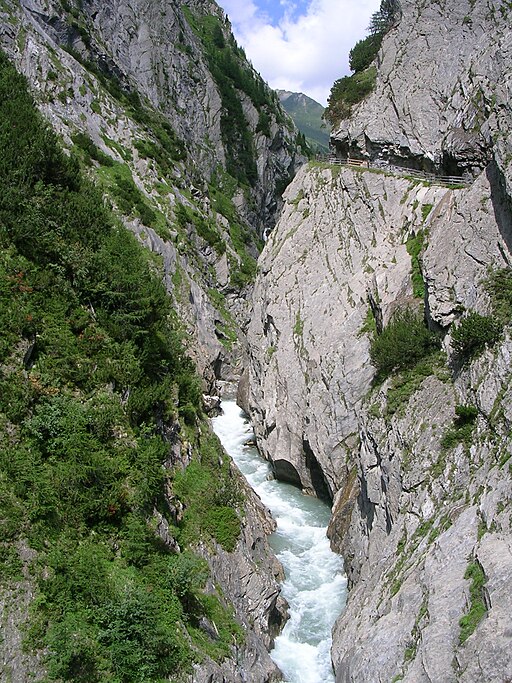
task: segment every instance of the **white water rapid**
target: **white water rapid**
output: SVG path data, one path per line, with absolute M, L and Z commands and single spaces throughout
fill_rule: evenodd
M 289 604 L 290 617 L 270 654 L 283 673 L 286 683 L 334 683 L 330 657 L 331 630 L 335 620 L 345 605 L 346 584 L 341 558 L 331 551 L 326 533 L 330 510 L 326 504 L 313 497 L 305 495 L 291 485 L 268 478 L 271 468 L 254 447 L 245 444 L 253 437 L 252 427 L 234 401 L 222 401 L 223 414 L 212 420 L 214 430 L 229 454 L 277 521 L 277 528 L 270 538 L 270 544 L 284 567 L 286 577 L 281 592 Z

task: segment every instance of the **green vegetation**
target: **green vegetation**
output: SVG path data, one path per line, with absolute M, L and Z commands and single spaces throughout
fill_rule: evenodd
M 368 68 L 376 57 L 382 43 L 382 34 L 378 33 L 376 34 L 371 34 L 364 39 L 357 42 L 355 46 L 350 50 L 349 57 L 349 61 L 350 69 L 356 73 L 362 72 Z
M 184 8 L 185 14 L 190 25 L 202 42 L 210 71 L 219 90 L 222 102 L 221 131 L 227 157 L 226 162 L 228 172 L 243 184 L 254 185 L 257 179 L 257 171 L 254 146 L 251 132 L 244 114 L 238 90 L 245 93 L 260 112 L 259 131 L 265 134 L 270 131 L 268 124 L 270 113 L 277 112 L 276 105 L 261 78 L 251 69 L 247 67 L 242 59 L 243 54 L 232 38 L 228 39 L 225 35 L 219 17 L 212 15 L 194 16 L 188 8 Z
M 304 322 L 301 318 L 300 312 L 297 312 L 295 321 L 293 329 L 293 334 L 299 337 L 302 337 L 303 333 L 304 326 Z
M 424 300 L 425 295 L 425 285 L 421 269 L 420 255 L 423 249 L 425 241 L 425 232 L 420 230 L 417 234 L 409 239 L 406 244 L 407 251 L 411 257 L 412 276 L 413 293 L 414 297 Z
M 420 387 L 423 382 L 426 378 L 435 374 L 442 377 L 441 374 L 446 367 L 446 359 L 444 354 L 439 352 L 433 352 L 420 360 L 412 367 L 404 369 L 400 372 L 396 373 L 393 377 L 387 393 L 386 408 L 386 416 L 396 413 L 400 413 L 406 405 L 410 398 Z
M 371 66 L 378 53 L 384 36 L 393 26 L 401 15 L 400 4 L 397 0 L 382 0 L 379 9 L 372 15 L 369 29 L 370 35 L 364 39 L 357 42 L 349 54 L 349 65 L 354 74 L 337 80 L 332 87 L 324 117 L 331 125 L 336 126 L 340 121 L 349 117 L 353 106 L 363 100 L 374 89 L 376 78 L 376 68 Z
M 92 160 L 96 161 L 103 166 L 111 166 L 115 163 L 112 158 L 100 150 L 86 134 L 82 133 L 78 133 L 72 136 L 72 140 L 75 146 L 79 148 L 83 152 L 86 165 L 92 165 Z
M 399 0 L 381 0 L 380 6 L 378 10 L 372 14 L 369 27 L 368 29 L 372 35 L 385 35 L 395 24 L 399 19 L 401 15 L 401 9 Z
M 218 254 L 222 254 L 226 251 L 226 246 L 215 224 L 211 219 L 207 219 L 197 211 L 183 204 L 176 204 L 175 213 L 178 224 L 182 229 L 186 229 L 188 225 L 192 225 L 199 236 L 206 241 L 209 245 L 213 247 Z
M 421 208 L 422 218 L 422 220 L 424 223 L 432 210 L 433 206 L 432 204 L 423 204 Z
M 371 341 L 370 352 L 370 358 L 377 371 L 379 379 L 383 379 L 394 371 L 412 368 L 421 360 L 427 357 L 439 348 L 439 338 L 426 327 L 422 314 L 407 308 L 395 313 L 380 335 L 375 335 Z
M 103 178 L 107 179 L 107 184 L 110 191 L 113 196 L 120 211 L 125 215 L 130 216 L 134 214 L 138 215 L 143 223 L 149 227 L 154 227 L 157 218 L 157 214 L 149 205 L 143 194 L 135 184 L 129 167 L 125 164 L 114 162 L 109 168 L 104 170 Z
M 222 451 L 216 437 L 212 436 L 203 441 L 199 459 L 193 462 L 184 470 L 176 475 L 174 486 L 175 492 L 185 504 L 185 513 L 179 536 L 180 542 L 189 544 L 206 533 L 212 537 L 226 550 L 231 551 L 235 548 L 240 532 L 240 519 L 236 509 L 242 501 L 242 496 L 231 475 L 229 459 L 223 457 Z
M 491 298 L 493 311 L 502 324 L 510 324 L 512 320 L 512 268 L 505 268 L 492 271 L 484 284 Z
M 374 89 L 377 73 L 376 68 L 372 66 L 364 71 L 336 80 L 332 87 L 328 100 L 328 105 L 325 111 L 325 118 L 332 126 L 336 126 L 340 121 L 349 117 L 351 113 L 353 105 L 362 101 Z
M 462 645 L 475 630 L 487 612 L 483 596 L 483 589 L 486 579 L 482 566 L 477 561 L 473 561 L 468 566 L 463 578 L 472 579 L 469 590 L 470 594 L 470 601 L 469 612 L 459 620 L 460 630 L 459 641 Z
M 358 337 L 368 334 L 374 337 L 377 335 L 377 327 L 374 315 L 371 306 L 368 306 L 365 318 L 362 325 L 357 334 Z
M 223 320 L 223 321 L 216 321 L 216 333 L 220 341 L 226 348 L 231 349 L 238 338 L 236 322 L 227 308 L 225 296 L 216 289 L 209 289 L 208 294 L 211 301 L 221 315 Z
M 37 595 L 31 609 L 26 646 L 43 651 L 49 680 L 124 683 L 164 680 L 189 671 L 193 661 L 207 653 L 221 660 L 241 634 L 221 595 L 204 593 L 208 568 L 191 552 L 199 539 L 215 539 L 227 549 L 234 547 L 239 531 L 238 488 L 206 424 L 196 427 L 201 418 L 201 384 L 185 352 L 164 287 L 155 275 L 148 255 L 103 203 L 102 192 L 79 173 L 77 161 L 62 152 L 55 135 L 44 125 L 27 91 L 26 82 L 0 54 L 0 381 L 0 554 L 4 562 L 0 576 L 3 586 L 16 578 L 22 564 L 17 549 L 22 542 L 36 550 L 35 560 L 28 566 Z M 176 473 L 164 467 L 171 454 L 169 433 L 186 432 L 193 459 L 189 467 Z M 118 199 L 138 211 L 136 192 L 121 172 L 117 177 Z M 162 517 L 185 552 L 176 555 L 154 530 Z M 181 495 L 184 508 L 183 520 L 177 520 L 175 506 Z M 203 623 L 215 623 L 218 636 L 210 637 Z M 92 157 L 94 149 L 82 138 L 77 144 Z M 102 169 L 117 174 L 120 164 Z
M 488 346 L 494 345 L 501 338 L 502 327 L 500 323 L 496 318 L 489 316 L 483 316 L 474 311 L 470 311 L 454 328 L 452 332 L 452 346 L 456 354 L 460 357 L 463 362 L 467 362 L 478 355 Z
M 456 416 L 454 420 L 454 425 L 446 432 L 442 438 L 441 443 L 442 448 L 447 450 L 455 447 L 462 442 L 468 450 L 471 444 L 473 431 L 478 414 L 477 407 L 470 405 L 457 405 L 455 409 Z

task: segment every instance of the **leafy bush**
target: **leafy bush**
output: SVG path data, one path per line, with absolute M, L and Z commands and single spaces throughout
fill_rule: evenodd
M 472 310 L 468 315 L 461 320 L 459 324 L 455 326 L 452 332 L 452 346 L 455 353 L 461 357 L 464 361 L 468 361 L 476 356 L 483 351 L 486 346 L 491 346 L 497 342 L 501 336 L 502 328 L 498 320 L 489 316 L 483 316 Z
M 357 42 L 355 46 L 350 50 L 349 57 L 349 61 L 350 69 L 355 72 L 358 73 L 368 68 L 377 55 L 382 42 L 382 36 L 377 34 L 368 36 L 364 39 Z
M 494 312 L 501 322 L 508 325 L 512 320 L 512 268 L 508 268 L 498 269 L 491 273 L 485 283 L 486 288 L 490 295 Z
M 219 232 L 214 222 L 210 219 L 206 218 L 197 211 L 183 204 L 177 203 L 175 210 L 176 218 L 179 226 L 183 229 L 193 226 L 197 234 L 211 246 L 212 246 L 219 255 L 224 253 L 226 249 L 226 245 Z
M 411 396 L 419 389 L 425 378 L 436 374 L 439 376 L 441 368 L 445 366 L 445 356 L 440 352 L 437 353 L 433 353 L 420 360 L 412 367 L 403 370 L 402 372 L 395 374 L 389 387 L 386 398 L 386 415 L 392 415 L 397 412 L 401 414 Z
M 233 536 L 231 520 L 222 510 L 234 501 L 227 463 L 219 467 L 220 451 L 197 441 L 196 432 L 178 421 L 178 413 L 186 407 L 201 416 L 200 382 L 184 350 L 165 289 L 133 234 L 121 227 L 103 201 L 102 192 L 80 174 L 76 161 L 62 153 L 56 136 L 45 125 L 19 75 L 0 52 L 0 302 L 0 556 L 5 563 L 0 579 L 8 582 L 21 566 L 17 545 L 22 538 L 38 553 L 32 568 L 39 596 L 30 614 L 29 645 L 43 651 L 49 680 L 123 683 L 164 679 L 189 672 L 192 660 L 207 650 L 209 636 L 197 626 L 201 618 L 222 620 L 228 633 L 221 648 L 213 647 L 214 656 L 222 657 L 238 630 L 230 613 L 214 595 L 203 599 L 204 572 L 192 572 L 186 595 L 171 582 L 175 559 L 154 532 L 152 521 L 155 509 L 170 517 L 166 497 L 174 482 L 163 466 L 169 457 L 169 432 L 183 428 L 195 451 L 202 446 L 210 483 L 198 533 L 223 536 L 227 544 Z M 138 196 L 121 173 L 118 196 L 130 206 L 137 206 Z M 101 170 L 115 175 L 119 165 Z M 181 534 L 169 521 L 171 535 Z
M 412 237 L 407 241 L 406 246 L 408 252 L 411 257 L 413 295 L 417 298 L 424 299 L 425 295 L 425 285 L 421 269 L 420 257 L 424 244 L 425 238 L 425 234 L 423 231 L 419 231 L 414 237 Z
M 385 377 L 394 371 L 413 367 L 416 363 L 430 354 L 439 347 L 439 338 L 427 328 L 422 315 L 410 309 L 406 308 L 394 314 L 392 318 L 380 335 L 376 335 L 371 341 L 370 350 L 371 362 L 376 368 L 380 377 Z
M 211 534 L 224 549 L 231 552 L 235 549 L 237 541 L 240 535 L 241 526 L 239 517 L 233 508 L 226 506 L 217 506 L 212 508 L 207 520 L 207 527 Z
M 150 227 L 154 224 L 156 217 L 155 212 L 148 206 L 147 202 L 142 193 L 135 184 L 128 167 L 120 164 L 115 164 L 112 175 L 114 182 L 111 188 L 117 202 L 120 211 L 127 215 L 131 215 L 135 210 L 144 224 Z
M 476 560 L 469 564 L 464 575 L 464 579 L 472 579 L 469 590 L 470 594 L 470 608 L 468 613 L 459 620 L 460 630 L 459 641 L 462 645 L 474 631 L 487 612 L 483 598 L 483 588 L 486 581 L 486 577 L 482 567 Z
M 471 405 L 457 405 L 455 409 L 456 416 L 454 420 L 454 426 L 447 431 L 443 436 L 441 440 L 441 446 L 446 450 L 452 449 L 460 443 L 464 444 L 466 449 L 469 449 L 472 440 L 472 436 L 476 419 L 478 415 L 478 411 L 476 407 Z
M 362 101 L 374 88 L 376 79 L 376 71 L 375 67 L 369 67 L 368 69 L 340 79 L 333 84 L 328 100 L 328 105 L 324 113 L 324 117 L 335 127 L 340 121 L 349 117 L 351 113 L 353 105 Z
M 86 160 L 90 163 L 91 158 L 97 161 L 104 166 L 111 166 L 115 163 L 112 158 L 97 147 L 91 139 L 90 137 L 83 133 L 76 133 L 72 138 L 73 143 L 83 151 L 86 157 Z
M 220 454 L 218 441 L 214 436 L 203 442 L 201 450 L 202 456 L 201 460 L 191 462 L 186 469 L 177 473 L 175 480 L 175 491 L 185 505 L 183 524 L 180 530 L 180 539 L 185 542 L 195 541 L 199 538 L 204 537 L 205 533 L 216 540 L 227 551 L 233 550 L 239 537 L 241 527 L 240 518 L 236 510 L 241 500 L 241 495 L 236 482 L 231 473 L 229 464 L 226 460 L 219 469 L 219 460 Z

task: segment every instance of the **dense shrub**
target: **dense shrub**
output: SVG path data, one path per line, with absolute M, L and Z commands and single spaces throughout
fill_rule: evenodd
M 76 133 L 72 138 L 73 143 L 84 152 L 87 162 L 90 163 L 90 160 L 94 160 L 104 166 L 111 166 L 115 163 L 112 158 L 97 147 L 91 139 L 90 137 L 83 133 Z
M 349 57 L 349 61 L 350 69 L 356 73 L 363 71 L 368 68 L 375 58 L 380 48 L 382 41 L 382 35 L 379 34 L 375 35 L 368 35 L 365 39 L 358 41 L 354 47 L 350 50 Z
M 21 565 L 17 550 L 21 539 L 37 552 L 32 568 L 38 596 L 31 611 L 27 645 L 43 651 L 49 680 L 124 683 L 161 680 L 187 672 L 201 651 L 224 657 L 237 629 L 230 614 L 215 595 L 202 596 L 206 573 L 191 570 L 186 590 L 172 582 L 177 561 L 153 531 L 154 510 L 170 517 L 165 495 L 173 485 L 171 474 L 162 466 L 169 459 L 169 430 L 184 428 L 197 456 L 197 431 L 177 421 L 180 411 L 190 412 L 192 426 L 201 414 L 201 385 L 184 350 L 165 290 L 146 254 L 132 234 L 121 226 L 103 202 L 102 192 L 80 174 L 76 162 L 62 153 L 56 137 L 43 123 L 22 79 L 0 52 L 0 294 L 0 584 L 13 580 Z M 208 465 L 210 491 L 218 494 L 207 501 L 191 542 L 217 534 L 226 544 L 235 542 L 233 519 L 223 513 L 236 497 L 236 486 L 231 482 L 227 464 L 220 468 L 218 448 L 214 454 L 206 442 L 204 458 Z M 122 172 L 118 177 L 119 201 L 136 208 L 139 197 Z M 212 644 L 197 624 L 203 618 L 223 624 L 219 641 Z M 96 153 L 86 140 L 78 139 L 85 152 Z M 185 536 L 185 530 L 173 529 L 170 518 L 170 534 Z M 102 170 L 116 175 L 120 164 Z
M 490 295 L 494 313 L 502 323 L 509 324 L 512 320 L 512 269 L 511 267 L 496 270 L 491 273 L 485 283 L 486 288 Z
M 394 314 L 392 318 L 381 334 L 373 337 L 370 348 L 370 356 L 372 363 L 376 368 L 380 377 L 385 377 L 395 370 L 400 370 L 412 367 L 439 347 L 439 338 L 427 328 L 422 315 L 418 312 L 406 308 Z
M 460 630 L 459 640 L 460 644 L 464 643 L 475 630 L 487 612 L 484 596 L 484 588 L 486 581 L 486 577 L 483 569 L 478 561 L 473 561 L 469 563 L 464 576 L 465 579 L 471 580 L 469 588 L 470 600 L 468 613 L 461 618 L 459 622 Z
M 371 67 L 363 71 L 353 75 L 344 77 L 336 81 L 332 87 L 328 100 L 328 105 L 323 116 L 334 126 L 342 120 L 349 117 L 351 113 L 353 105 L 362 101 L 373 89 L 375 85 L 376 75 L 376 71 L 375 67 Z
M 185 504 L 185 512 L 180 539 L 186 542 L 198 537 L 206 530 L 225 550 L 232 551 L 239 537 L 241 527 L 240 518 L 236 511 L 242 498 L 237 485 L 231 474 L 229 464 L 226 460 L 220 467 L 223 476 L 219 477 L 219 459 L 221 455 L 218 441 L 214 436 L 202 442 L 202 460 L 192 462 L 186 469 L 176 475 L 175 490 Z
M 420 231 L 413 237 L 412 237 L 407 241 L 406 246 L 408 252 L 411 257 L 411 275 L 413 290 L 413 294 L 415 297 L 423 300 L 425 296 L 425 284 L 421 268 L 420 255 L 423 249 L 425 240 L 425 231 Z
M 478 415 L 478 411 L 476 407 L 471 405 L 457 405 L 455 409 L 456 416 L 453 423 L 453 427 L 449 428 L 443 436 L 441 440 L 441 446 L 447 450 L 456 447 L 459 443 L 463 443 L 468 450 L 472 440 L 472 436 L 476 420 Z
M 488 316 L 483 316 L 472 310 L 468 315 L 461 320 L 459 324 L 455 326 L 452 332 L 452 346 L 456 354 L 466 361 L 474 357 L 483 351 L 486 346 L 495 344 L 500 338 L 502 329 L 500 323 L 495 318 Z

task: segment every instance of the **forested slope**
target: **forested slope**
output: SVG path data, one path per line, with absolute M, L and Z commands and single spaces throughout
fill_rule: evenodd
M 208 564 L 188 549 L 202 541 L 210 548 L 234 549 L 240 533 L 244 493 L 202 415 L 200 380 L 182 347 L 180 327 L 162 282 L 159 262 L 114 216 L 99 189 L 81 173 L 76 157 L 64 154 L 56 137 L 35 108 L 24 78 L 0 55 L 0 455 L 1 600 L 3 629 L 1 681 L 39 680 L 45 670 L 50 681 L 153 681 L 190 672 L 192 662 L 207 658 L 224 659 L 233 644 L 244 640 L 240 624 L 234 621 L 233 610 L 208 580 Z

